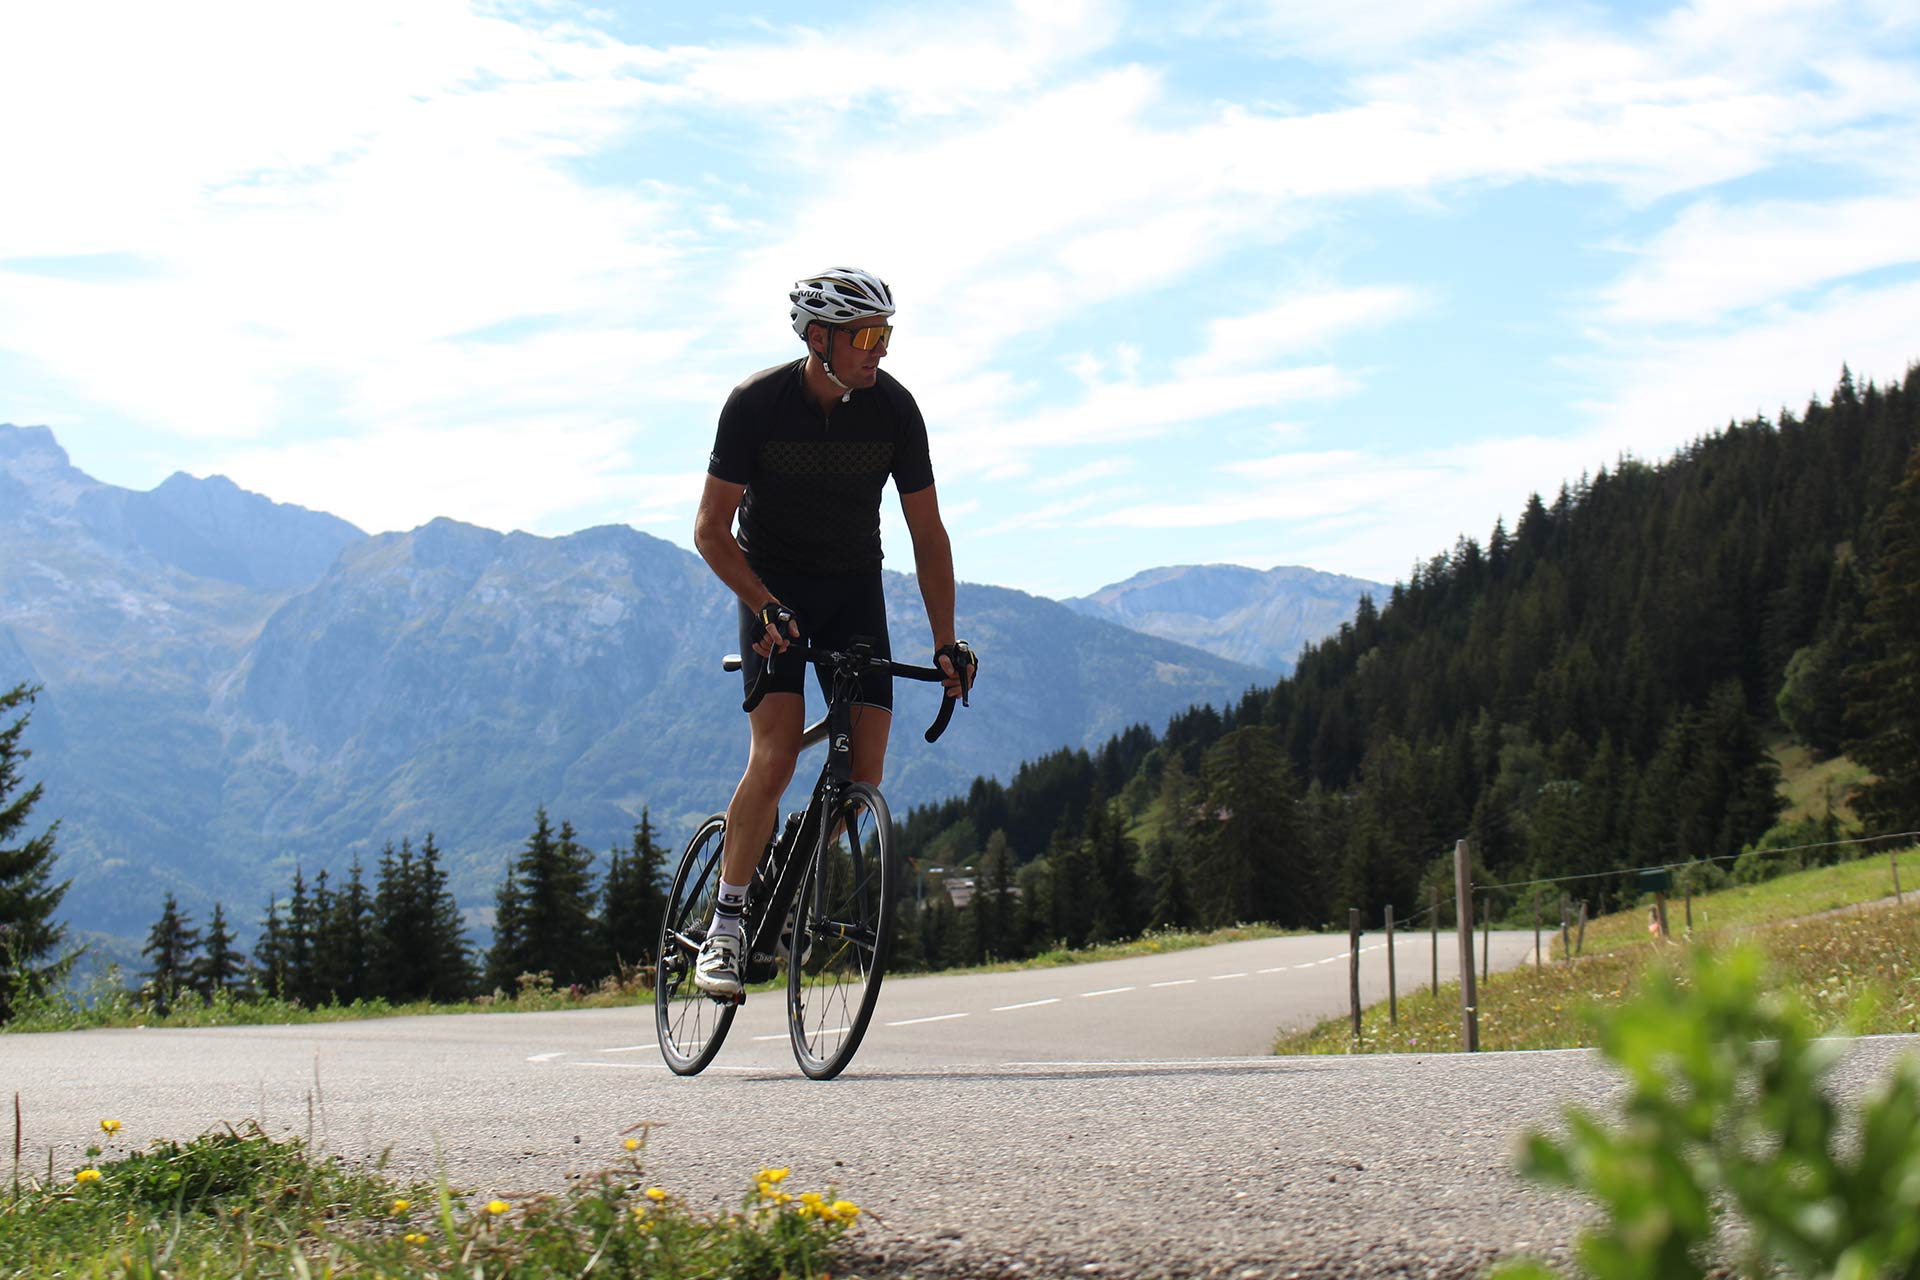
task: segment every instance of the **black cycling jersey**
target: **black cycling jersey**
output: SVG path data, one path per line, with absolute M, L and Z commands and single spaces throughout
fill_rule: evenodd
M 889 476 L 902 494 L 923 490 L 934 482 L 924 421 L 911 394 L 884 370 L 873 387 L 855 391 L 850 401 L 835 404 L 830 419 L 804 390 L 802 359 L 758 372 L 734 389 L 722 410 L 708 471 L 719 480 L 747 486 L 738 513 L 737 540 L 755 571 L 834 575 L 876 568 L 881 560 L 879 506 Z

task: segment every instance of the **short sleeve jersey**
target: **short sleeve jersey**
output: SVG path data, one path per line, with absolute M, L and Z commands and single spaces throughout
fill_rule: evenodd
M 873 387 L 855 391 L 849 401 L 835 405 L 830 419 L 804 391 L 801 359 L 756 373 L 733 390 L 722 410 L 707 472 L 723 481 L 747 486 L 738 511 L 737 539 L 756 572 L 783 571 L 830 575 L 877 569 L 881 561 L 880 501 L 889 476 L 903 495 L 934 484 L 925 423 L 911 394 L 884 370 Z

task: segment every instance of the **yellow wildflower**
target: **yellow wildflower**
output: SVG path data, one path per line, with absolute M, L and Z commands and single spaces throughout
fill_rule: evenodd
M 417 1232 L 410 1232 L 403 1235 L 403 1240 L 407 1243 L 414 1246 L 421 1246 L 427 1243 L 428 1238 L 425 1234 Z
M 110 1135 L 117 1133 L 121 1127 L 121 1122 L 115 1119 L 102 1119 L 100 1122 L 100 1128 L 106 1133 Z
M 850 1223 L 855 1220 L 860 1212 L 859 1207 L 852 1202 L 843 1199 L 834 1201 L 830 1207 L 831 1214 L 835 1220 L 846 1223 Z
M 644 1194 L 650 1199 L 656 1202 L 663 1202 L 667 1199 L 669 1193 L 658 1186 L 648 1188 Z
M 495 1198 L 487 1203 L 485 1210 L 488 1214 L 496 1216 L 507 1212 L 510 1207 L 506 1202 Z
M 758 1175 L 758 1181 L 776 1184 L 784 1180 L 790 1173 L 790 1169 L 786 1167 L 778 1168 L 763 1168 Z
M 98 1169 L 88 1168 L 76 1172 L 75 1179 L 77 1183 L 85 1184 L 99 1181 L 102 1176 Z
M 410 1201 L 403 1198 L 397 1198 L 392 1202 L 391 1211 L 394 1216 L 401 1216 L 407 1214 L 411 1207 Z
M 625 1139 L 624 1146 L 626 1150 L 630 1152 L 638 1150 L 641 1145 L 640 1139 L 630 1137 Z

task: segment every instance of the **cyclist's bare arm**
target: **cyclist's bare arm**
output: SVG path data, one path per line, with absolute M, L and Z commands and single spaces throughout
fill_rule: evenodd
M 733 533 L 733 521 L 747 486 L 723 481 L 710 474 L 706 478 L 695 521 L 694 534 L 695 548 L 713 571 L 749 610 L 757 612 L 766 603 L 775 598 L 751 568 Z M 777 644 L 783 651 L 789 639 L 798 636 L 798 627 L 790 623 L 788 637 L 780 637 L 770 626 L 763 640 L 752 647 L 765 658 Z
M 901 508 L 912 539 L 917 576 L 936 650 L 952 645 L 956 639 L 955 612 L 955 579 L 950 540 L 939 511 L 936 486 L 931 484 L 922 489 L 900 495 Z M 960 677 L 948 659 L 941 657 L 938 661 L 942 671 L 950 675 L 945 685 L 949 697 L 960 695 Z

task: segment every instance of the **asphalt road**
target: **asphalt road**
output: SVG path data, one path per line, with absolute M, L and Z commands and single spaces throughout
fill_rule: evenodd
M 1340 1013 L 1347 997 L 1346 938 L 1321 936 L 1243 943 L 1140 959 L 1011 974 L 888 981 L 861 1056 L 841 1079 L 820 1085 L 800 1077 L 785 1042 L 778 994 L 752 997 L 715 1064 L 700 1078 L 674 1078 L 658 1063 L 649 1008 L 397 1019 L 333 1025 L 184 1031 L 128 1030 L 0 1037 L 0 1090 L 20 1092 L 28 1163 L 70 1171 L 106 1115 L 122 1120 L 129 1147 L 251 1118 L 350 1157 L 387 1152 L 400 1174 L 446 1173 L 455 1184 L 487 1195 L 543 1192 L 615 1162 L 623 1133 L 649 1123 L 648 1176 L 698 1204 L 736 1203 L 761 1164 L 790 1165 L 794 1190 L 836 1188 L 865 1208 L 858 1271 L 889 1276 L 1477 1275 L 1492 1258 L 1530 1249 L 1559 1257 L 1583 1215 L 1578 1202 L 1522 1184 L 1509 1173 L 1512 1142 L 1525 1126 L 1551 1123 L 1567 1100 L 1599 1101 L 1613 1084 L 1588 1052 L 1282 1059 L 1265 1056 L 1276 1030 Z M 1427 936 L 1401 937 L 1401 991 L 1430 977 Z M 1866 1041 L 1849 1062 L 1855 1081 L 1872 1078 L 1905 1040 Z M 1494 935 L 1494 965 L 1516 964 L 1531 952 L 1532 934 Z M 1385 951 L 1378 935 L 1361 945 L 1369 989 L 1385 994 Z M 1442 938 L 1442 981 L 1453 973 Z

